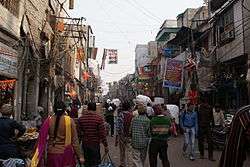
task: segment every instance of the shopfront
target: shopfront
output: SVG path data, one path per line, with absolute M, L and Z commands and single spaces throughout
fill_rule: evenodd
M 5 103 L 10 103 L 14 104 L 15 96 L 15 86 L 17 75 L 17 51 L 16 51 L 13 49 L 4 44 L 0 43 L 0 105 L 4 104 Z
M 236 110 L 241 107 L 248 104 L 247 83 L 246 79 L 247 71 L 247 56 L 244 55 L 226 62 L 220 64 L 219 69 L 217 74 L 216 89 L 215 94 L 216 102 L 220 104 L 222 104 L 226 111 L 227 110 Z

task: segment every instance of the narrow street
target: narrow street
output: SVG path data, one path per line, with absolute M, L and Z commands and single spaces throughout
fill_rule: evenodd
M 191 161 L 183 156 L 181 151 L 182 149 L 182 137 L 177 137 L 179 138 L 171 138 L 169 142 L 169 146 L 168 153 L 169 159 L 171 166 L 172 167 L 217 167 L 219 162 L 219 160 L 221 153 L 220 151 L 215 151 L 215 157 L 216 161 L 214 162 L 209 161 L 207 158 L 202 160 L 198 158 L 198 152 L 197 154 L 197 158 L 195 161 Z M 119 164 L 119 148 L 115 146 L 114 136 L 112 139 L 110 136 L 109 140 L 110 154 L 116 166 L 120 165 Z M 248 158 L 244 166 L 245 167 L 249 167 L 250 163 L 250 156 L 248 156 Z M 130 156 L 129 161 L 129 167 L 132 167 L 131 158 Z M 160 160 L 158 160 L 158 167 L 161 167 Z M 149 167 L 148 161 L 148 159 L 145 167 Z
M 161 167 L 161 161 L 156 156 L 159 151 L 164 165 L 169 167 L 168 157 L 172 167 L 242 167 L 246 152 L 249 151 L 244 167 L 250 167 L 250 24 L 250 0 L 133 0 L 0 0 L 0 167 L 76 167 L 78 162 L 86 167 L 100 166 L 105 167 L 124 167 L 124 160 L 120 161 L 120 155 L 124 155 L 126 140 L 121 139 L 131 137 L 131 143 L 135 149 L 129 148 L 128 167 L 133 167 L 132 156 L 136 167 L 142 167 L 149 138 L 152 140 L 150 150 L 150 164 L 159 162 L 157 167 Z M 206 159 L 200 159 L 196 138 L 207 143 L 210 155 L 205 154 Z M 109 153 L 116 166 L 108 162 L 101 163 L 100 153 L 105 151 Z M 176 136 L 182 131 L 185 137 L 184 152 L 190 146 L 189 157 L 182 154 L 183 136 L 169 138 L 169 134 Z M 109 130 L 111 136 L 118 133 L 121 152 L 115 145 L 115 137 L 105 137 Z M 224 146 L 225 154 L 217 150 L 211 156 L 213 144 Z M 202 158 L 204 153 L 203 143 L 199 143 Z M 149 157 L 144 167 L 149 167 Z M 99 147 L 100 142 L 104 144 L 104 149 Z M 165 149 L 168 141 L 168 154 Z M 223 161 L 219 165 L 220 157 Z

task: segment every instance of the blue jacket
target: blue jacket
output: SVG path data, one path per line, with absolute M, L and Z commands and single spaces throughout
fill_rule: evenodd
M 183 112 L 180 117 L 180 124 L 182 128 L 192 128 L 194 127 L 197 133 L 198 129 L 198 119 L 197 112 L 193 111 L 194 112 Z

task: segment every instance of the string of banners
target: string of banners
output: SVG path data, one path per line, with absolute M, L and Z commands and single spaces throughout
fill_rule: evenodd
M 13 90 L 14 89 L 16 80 L 3 80 L 5 81 L 0 81 L 0 91 Z

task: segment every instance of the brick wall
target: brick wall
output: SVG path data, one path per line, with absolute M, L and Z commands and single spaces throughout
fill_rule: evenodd
M 0 5 L 0 24 L 1 28 L 3 28 L 8 31 L 12 34 L 16 36 L 17 37 L 19 37 L 20 32 L 18 31 L 20 31 L 21 19 L 20 14 L 17 16 L 15 16 L 9 11 L 1 4 Z M 22 2 L 21 0 L 20 5 Z

